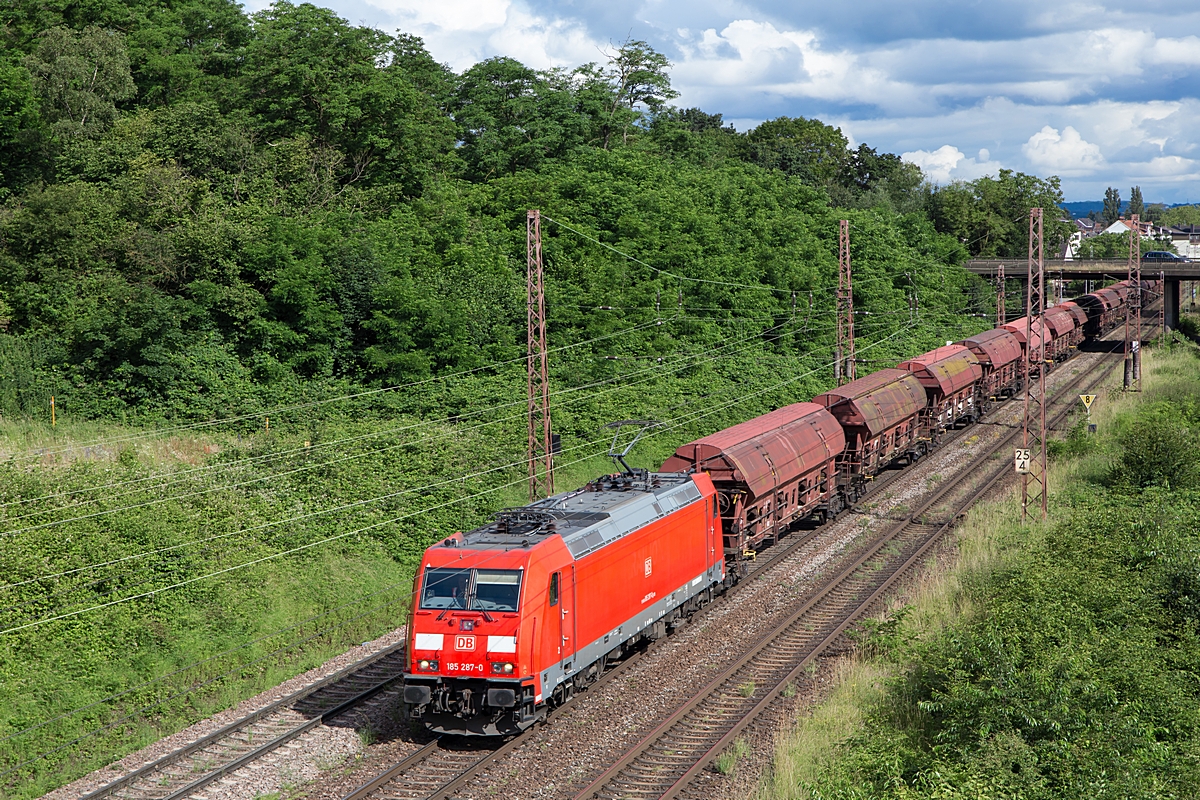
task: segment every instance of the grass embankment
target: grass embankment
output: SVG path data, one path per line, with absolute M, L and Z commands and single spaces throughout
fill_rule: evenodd
M 414 567 L 424 547 L 450 532 L 479 524 L 495 510 L 524 502 L 524 371 L 518 364 L 503 374 L 429 383 L 413 390 L 281 412 L 239 423 L 153 431 L 58 417 L 55 429 L 46 421 L 0 420 L 0 650 L 0 796 L 33 797 L 403 623 Z M 829 369 L 809 374 L 825 355 L 782 350 L 731 329 L 727 341 L 695 346 L 695 357 L 623 365 L 619 380 L 566 392 L 591 370 L 557 357 L 553 421 L 564 437 L 557 487 L 572 488 L 613 467 L 604 456 L 611 439 L 599 426 L 615 418 L 646 417 L 669 422 L 638 446 L 633 463 L 657 464 L 680 442 L 824 390 Z M 869 353 L 880 358 L 903 358 L 963 333 L 949 323 L 905 332 Z
M 773 776 L 760 789 L 761 798 L 1132 798 L 1195 797 L 1200 770 L 1200 490 L 1200 350 L 1179 343 L 1170 351 L 1146 351 L 1143 394 L 1102 393 L 1091 411 L 1100 433 L 1090 438 L 1080 424 L 1052 448 L 1051 517 L 1047 525 L 1019 525 L 1019 495 L 985 503 L 972 512 L 957 532 L 959 560 L 950 572 L 930 573 L 893 625 L 877 626 L 857 658 L 841 665 L 840 683 L 830 698 L 780 739 Z

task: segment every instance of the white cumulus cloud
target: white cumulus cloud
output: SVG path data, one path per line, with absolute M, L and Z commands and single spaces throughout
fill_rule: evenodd
M 1031 164 L 1040 169 L 1053 174 L 1073 176 L 1089 174 L 1105 164 L 1099 145 L 1085 141 L 1074 127 L 1068 125 L 1061 131 L 1046 124 L 1039 132 L 1032 135 L 1022 147 L 1022 152 Z
M 943 184 L 953 180 L 970 180 L 986 174 L 995 174 L 1001 165 L 990 161 L 990 155 L 986 149 L 980 149 L 978 159 L 969 158 L 956 147 L 946 144 L 933 151 L 919 150 L 902 153 L 901 159 L 918 166 L 929 180 L 937 184 Z

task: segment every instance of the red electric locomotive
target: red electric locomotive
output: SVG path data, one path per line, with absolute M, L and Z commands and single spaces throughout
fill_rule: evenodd
M 707 475 L 658 474 L 635 470 L 601 478 L 580 489 L 500 513 L 493 523 L 467 533 L 457 533 L 426 550 L 414 584 L 414 600 L 409 619 L 409 666 L 402 695 L 411 715 L 436 732 L 472 735 L 505 735 L 523 730 L 545 716 L 545 710 L 598 679 L 608 663 L 638 640 L 659 638 L 721 591 L 725 574 L 716 493 Z

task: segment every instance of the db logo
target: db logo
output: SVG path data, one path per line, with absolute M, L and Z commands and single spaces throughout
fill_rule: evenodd
M 455 639 L 455 649 L 461 651 L 473 651 L 475 648 L 475 637 L 467 635 L 458 635 Z

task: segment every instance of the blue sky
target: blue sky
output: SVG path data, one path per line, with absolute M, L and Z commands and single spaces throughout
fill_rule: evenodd
M 434 57 L 460 70 L 493 55 L 509 55 L 540 69 L 603 60 L 602 50 L 629 37 L 648 41 L 671 59 L 678 104 L 721 113 L 741 131 L 779 115 L 815 117 L 840 127 L 851 141 L 902 154 L 938 182 L 973 178 L 1005 168 L 1062 177 L 1067 201 L 1097 199 L 1112 184 L 1127 198 L 1130 185 L 1140 185 L 1147 201 L 1200 202 L 1200 2 L 1029 0 L 861 0 L 855 3 L 803 0 L 556 0 L 317 0 L 355 23 L 422 35 Z M 269 3 L 251 0 L 248 11 Z

